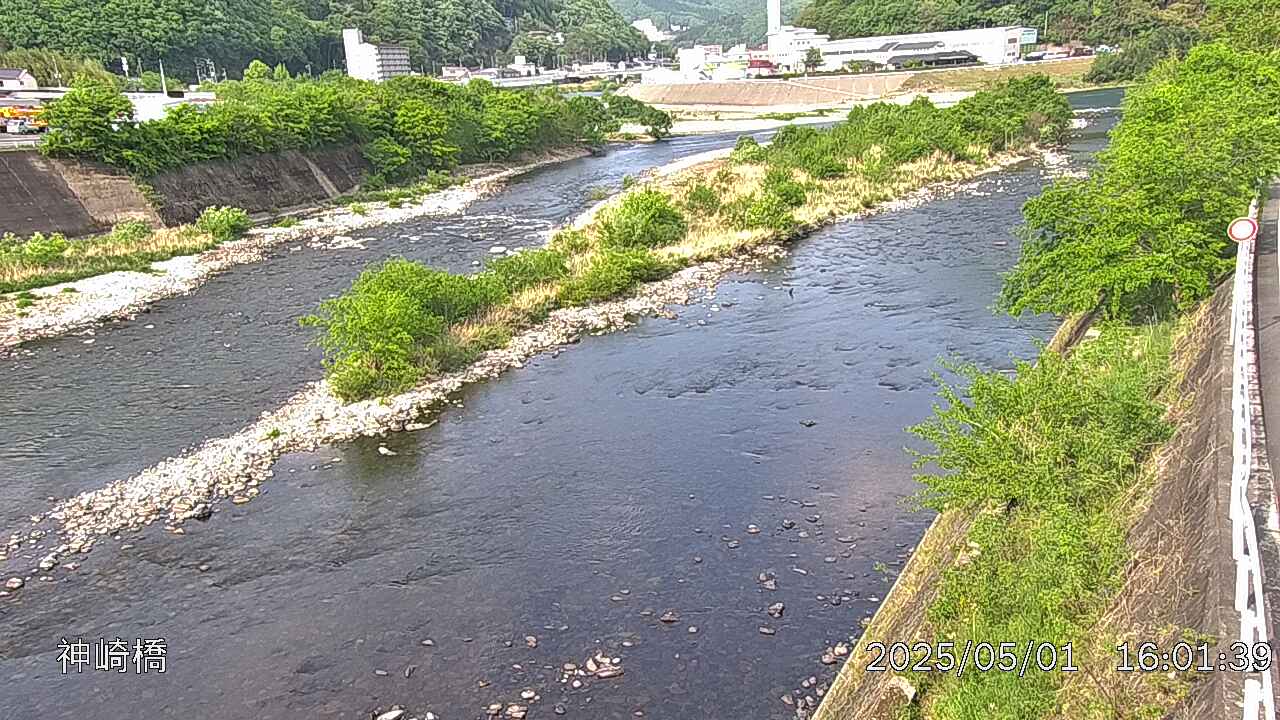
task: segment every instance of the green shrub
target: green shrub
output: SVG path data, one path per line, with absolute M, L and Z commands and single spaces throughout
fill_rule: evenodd
M 548 247 L 566 256 L 584 253 L 591 248 L 591 242 L 589 237 L 584 231 L 567 229 L 556 232 L 549 243 Z
M 127 220 L 114 225 L 107 239 L 111 242 L 126 244 L 137 244 L 151 235 L 153 229 L 146 222 L 134 220 Z
M 0 244 L 0 257 L 8 260 L 43 265 L 51 263 L 62 257 L 70 247 L 68 240 L 60 233 L 53 233 L 47 236 L 42 233 L 36 233 L 24 241 L 19 239 L 11 233 L 7 233 L 4 239 Z
M 367 205 L 361 202 L 353 202 L 348 204 L 347 209 L 352 213 L 359 216 L 364 216 L 368 214 L 369 210 Z
M 594 257 L 588 267 L 582 274 L 567 281 L 562 287 L 559 297 L 562 303 L 568 305 L 581 305 L 594 301 L 608 299 L 625 292 L 642 282 L 660 279 L 669 275 L 674 270 L 674 266 L 659 259 L 647 250 L 635 248 L 624 250 L 603 250 Z
M 273 221 L 272 226 L 278 228 L 288 228 L 296 226 L 301 222 L 298 218 L 291 216 L 283 216 Z
M 35 301 L 29 298 L 20 298 L 16 300 L 15 306 L 20 309 L 28 308 L 34 305 Z
M 196 228 L 210 235 L 218 242 L 224 242 L 237 238 L 250 228 L 252 224 L 247 212 L 241 208 L 225 207 L 207 207 L 198 218 L 195 224 Z
M 730 155 L 730 161 L 737 163 L 755 163 L 763 161 L 765 154 L 765 150 L 753 137 L 744 135 L 739 137 L 736 142 L 733 150 Z
M 550 248 L 523 251 L 490 261 L 487 265 L 486 272 L 508 293 L 513 293 L 522 289 L 543 283 L 559 280 L 566 276 L 568 272 L 565 255 L 561 252 Z
M 504 290 L 492 276 L 460 276 L 402 259 L 392 259 L 366 269 L 345 295 L 322 302 L 317 313 L 302 322 L 323 330 L 316 341 L 325 351 L 327 374 L 337 396 L 349 400 L 404 390 L 418 380 L 428 368 L 439 366 L 438 343 L 451 324 L 470 317 L 507 297 Z
M 682 214 L 673 204 L 666 194 L 656 190 L 641 190 L 628 194 L 618 206 L 608 211 L 600 222 L 600 233 L 603 244 L 615 248 L 649 248 L 670 245 L 683 239 L 687 233 L 687 224 Z
M 777 198 L 784 205 L 791 208 L 800 207 L 805 203 L 806 193 L 804 186 L 794 180 L 790 171 L 783 168 L 771 168 L 766 174 L 763 184 L 764 192 Z
M 703 183 L 697 183 L 687 194 L 684 204 L 689 211 L 704 217 L 713 215 L 719 210 L 721 203 L 720 195 L 711 187 Z
M 1079 345 L 1066 357 L 1046 351 L 1037 362 L 1018 362 L 1015 375 L 959 367 L 968 390 L 943 385 L 933 417 L 911 430 L 932 447 L 917 456 L 917 466 L 942 469 L 916 478 L 926 487 L 918 499 L 931 508 L 980 510 L 968 533 L 969 561 L 946 570 L 939 594 L 926 613 L 937 639 L 959 645 L 991 636 L 1023 646 L 1030 641 L 1061 645 L 1085 640 L 1123 580 L 1128 554 L 1125 539 L 1131 520 L 1128 507 L 1153 451 L 1172 435 L 1160 396 L 1170 379 L 1170 325 L 1140 327 L 1104 326 L 1098 338 Z M 1048 674 L 1023 679 L 975 674 L 938 676 L 924 692 L 929 705 L 956 717 L 1039 717 L 1053 713 L 1062 675 Z
M 412 151 L 388 137 L 379 137 L 364 146 L 363 155 L 370 163 L 374 171 L 373 177 L 377 177 L 379 183 L 385 183 L 387 179 L 403 177 L 411 172 L 413 156 Z M 376 189 L 371 187 L 370 178 L 366 178 L 364 185 L 370 189 Z

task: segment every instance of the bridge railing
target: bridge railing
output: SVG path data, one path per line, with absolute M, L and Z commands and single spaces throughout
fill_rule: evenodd
M 1249 490 L 1260 482 L 1260 462 L 1266 464 L 1264 439 L 1262 435 L 1261 394 L 1257 368 L 1257 348 L 1254 319 L 1256 237 L 1240 243 L 1233 288 L 1231 337 L 1232 347 L 1232 413 L 1233 459 L 1230 498 L 1230 517 L 1232 532 L 1232 549 L 1236 567 L 1235 590 L 1235 607 L 1239 615 L 1239 641 L 1249 648 L 1268 643 L 1268 628 L 1258 536 Z M 1246 673 L 1243 689 L 1243 720 L 1276 720 L 1271 671 Z M 1250 217 L 1258 218 L 1258 205 L 1256 200 L 1250 209 Z

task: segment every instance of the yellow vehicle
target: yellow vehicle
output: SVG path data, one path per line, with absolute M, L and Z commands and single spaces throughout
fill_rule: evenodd
M 41 109 L 30 107 L 2 106 L 0 110 L 0 130 L 12 134 L 30 134 L 44 132 L 47 128 L 47 122 L 43 119 Z

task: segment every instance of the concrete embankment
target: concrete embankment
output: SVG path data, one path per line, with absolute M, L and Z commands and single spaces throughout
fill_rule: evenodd
M 635 99 L 661 107 L 666 106 L 696 107 L 715 106 L 724 109 L 757 109 L 765 107 L 778 111 L 845 104 L 860 100 L 885 96 L 898 90 L 913 73 L 894 73 L 888 74 L 801 78 L 789 80 L 753 80 L 672 84 L 642 84 L 629 87 L 624 92 Z
M 1238 616 L 1232 617 L 1234 576 L 1228 509 L 1231 470 L 1230 369 L 1230 283 L 1226 284 L 1181 327 L 1173 361 L 1177 380 L 1169 415 L 1176 427 L 1175 435 L 1154 456 L 1148 467 L 1150 480 L 1135 487 L 1127 498 L 1130 522 L 1125 540 L 1130 554 L 1123 581 L 1085 643 L 1073 647 L 1080 672 L 1065 674 L 1056 703 L 1060 717 L 1094 717 L 1085 710 L 1101 696 L 1114 711 L 1157 704 L 1174 708 L 1170 718 L 1225 717 L 1229 697 L 1240 697 L 1231 673 L 1212 673 L 1195 681 L 1179 673 L 1117 673 L 1116 644 L 1152 642 L 1165 651 L 1180 641 L 1208 642 L 1226 653 L 1238 629 Z M 966 536 L 977 512 L 949 511 L 936 517 L 824 699 L 814 720 L 888 720 L 904 716 L 930 717 L 929 699 L 918 697 L 908 678 L 889 672 L 868 672 L 868 643 L 934 643 L 938 640 L 926 617 L 947 572 L 975 551 Z M 1075 317 L 1062 325 L 1049 349 L 1066 352 L 1078 342 L 1089 342 L 1088 322 Z M 1013 638 L 972 638 L 995 643 Z

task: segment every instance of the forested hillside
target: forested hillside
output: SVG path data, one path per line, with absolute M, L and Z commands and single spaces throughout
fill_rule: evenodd
M 613 0 L 613 5 L 628 20 L 651 18 L 661 27 L 680 26 L 689 28 L 677 38 L 677 44 L 689 44 L 693 42 L 720 43 L 730 45 L 742 42 L 757 44 L 764 40 L 766 32 L 766 0 Z M 782 0 L 784 23 L 796 17 L 809 0 Z
M 1203 15 L 1203 3 L 1199 0 L 1018 0 L 1010 3 L 998 0 L 815 0 L 797 18 L 798 24 L 815 28 L 836 37 L 845 37 L 958 29 L 996 25 L 1026 25 L 1040 28 L 1043 38 L 1052 41 L 1080 41 L 1093 44 L 1121 45 L 1161 28 L 1194 29 Z
M 271 64 L 284 63 L 293 73 L 342 67 L 341 28 L 359 26 L 372 41 L 401 42 L 409 47 L 414 65 L 429 70 L 444 64 L 489 64 L 500 58 L 519 34 L 539 30 L 561 31 L 566 37 L 557 57 L 586 60 L 630 56 L 648 47 L 642 39 L 605 0 L 76 0 L 0 0 L 0 48 L 44 48 L 101 60 L 118 70 L 121 56 L 128 57 L 135 74 L 140 66 L 153 71 L 161 58 L 170 74 L 194 79 L 199 64 L 206 76 L 209 62 L 235 78 L 255 57 Z

